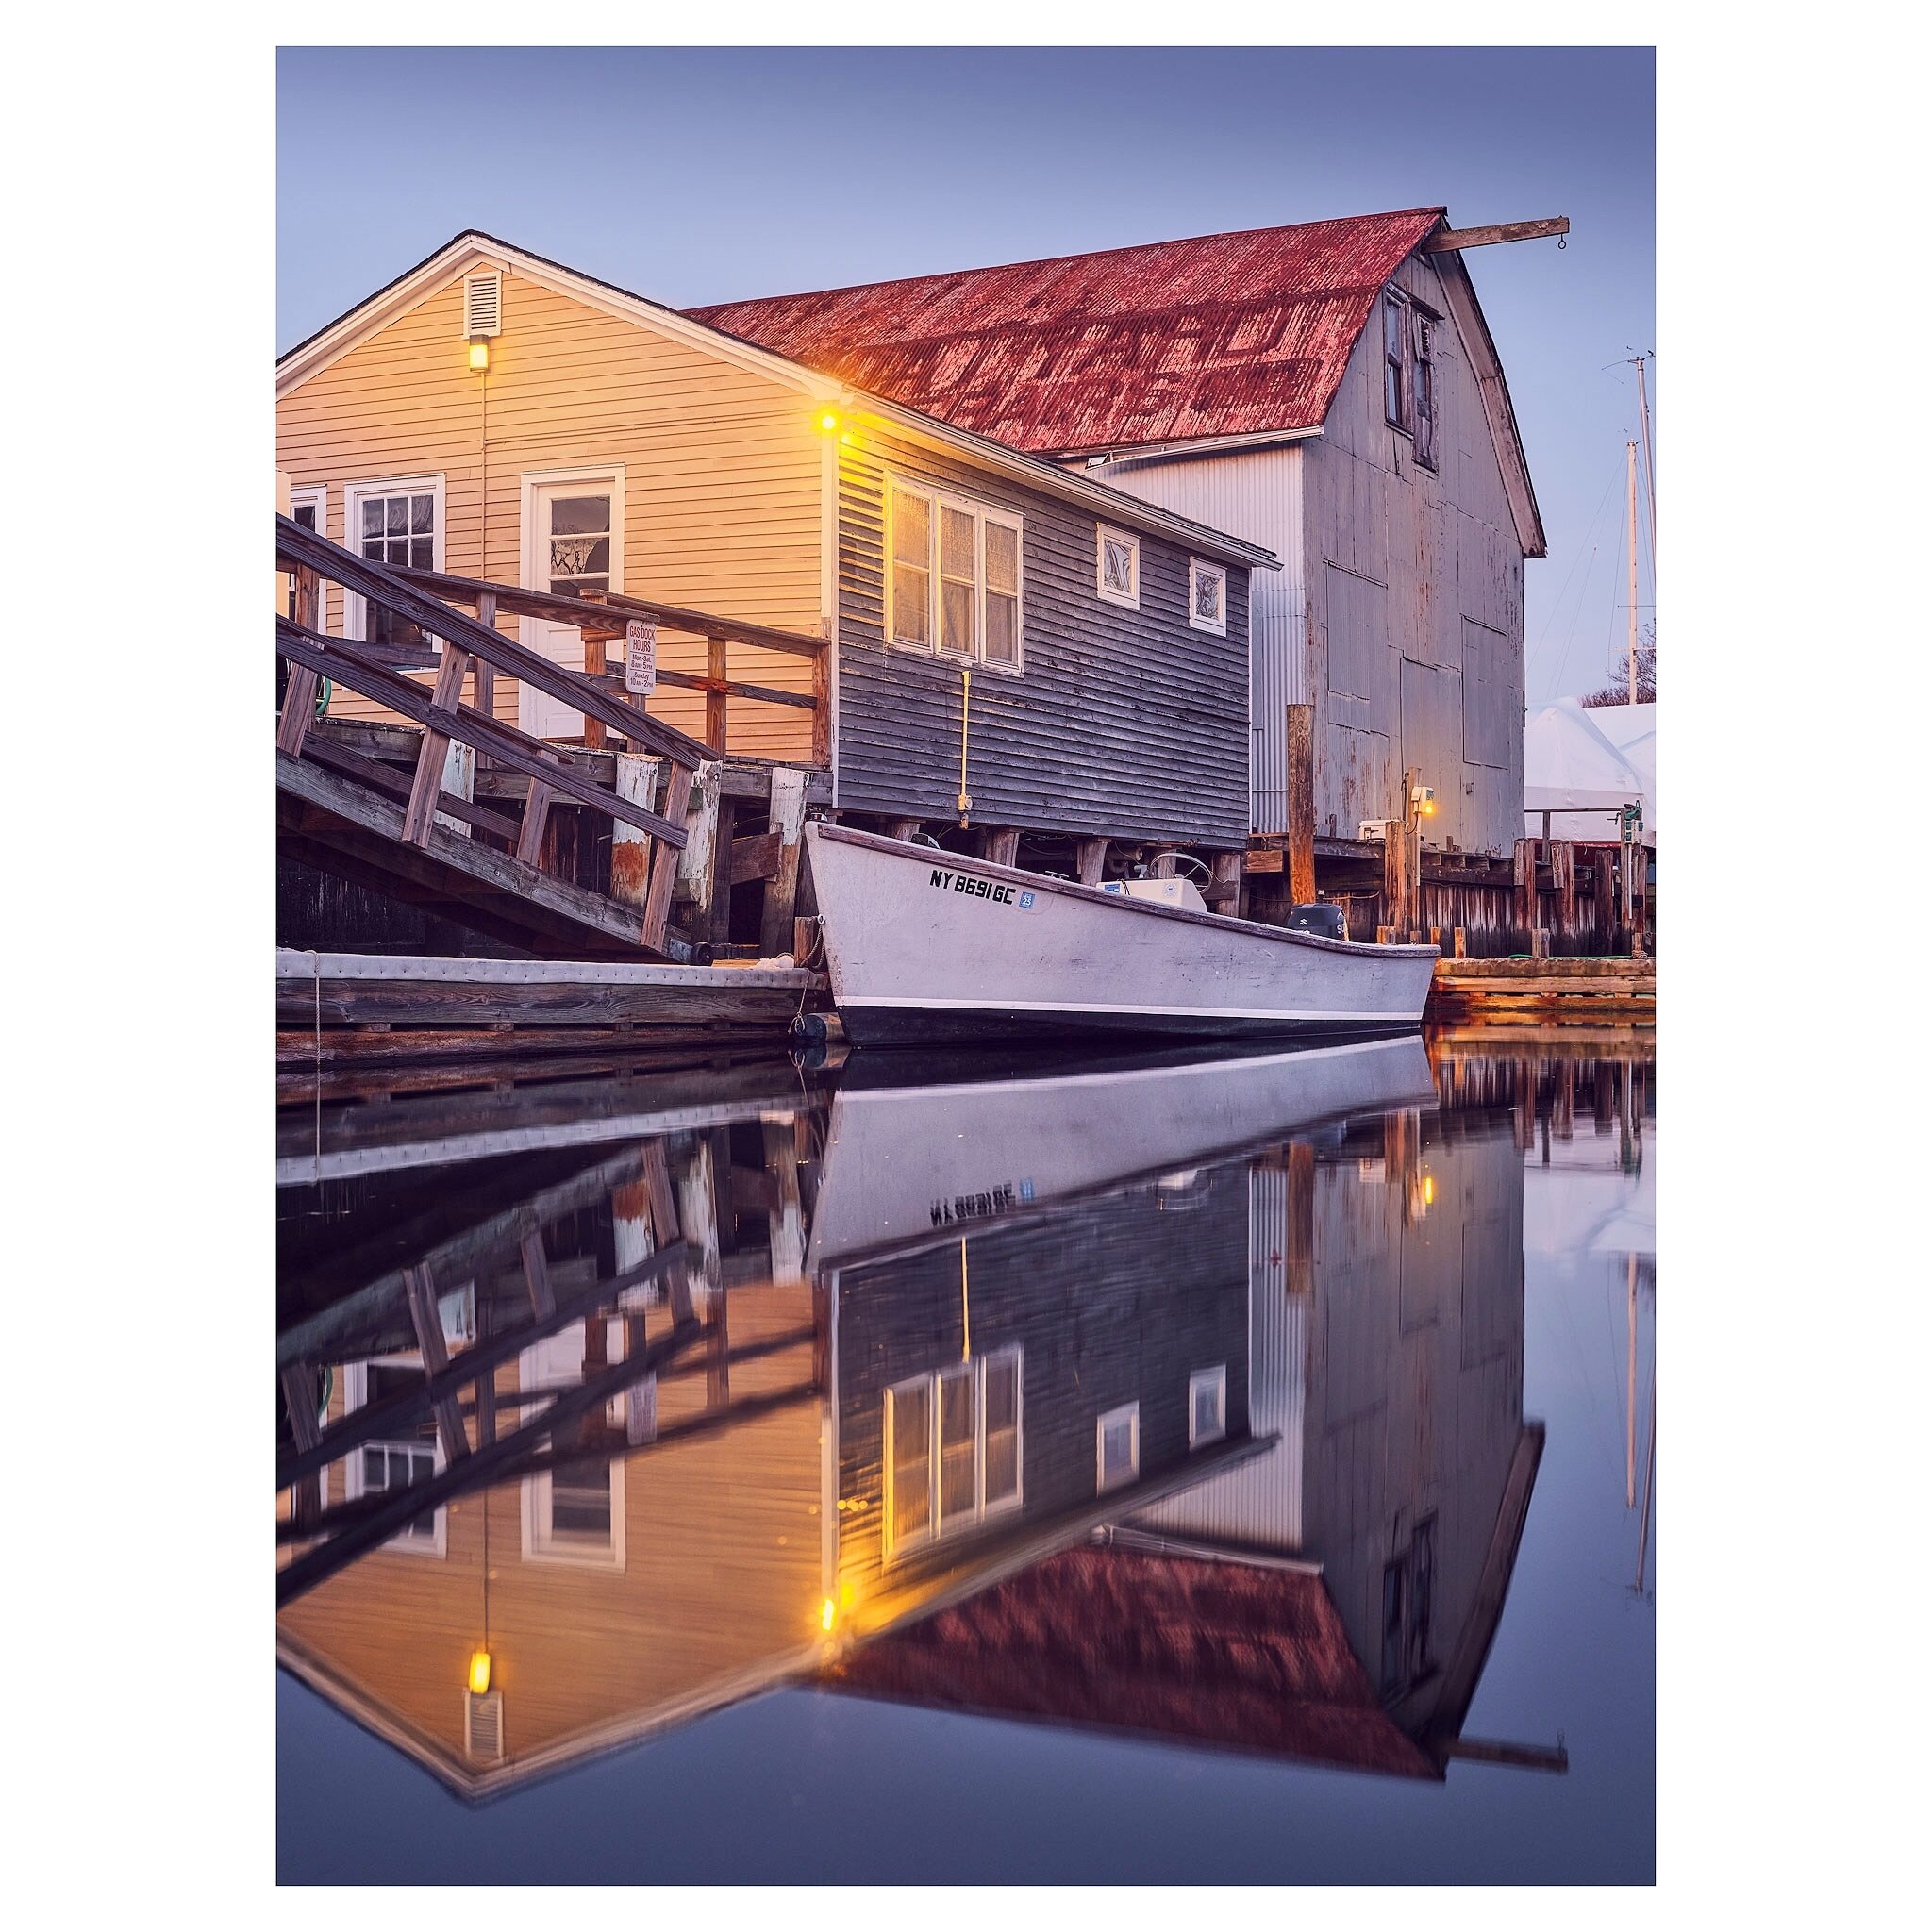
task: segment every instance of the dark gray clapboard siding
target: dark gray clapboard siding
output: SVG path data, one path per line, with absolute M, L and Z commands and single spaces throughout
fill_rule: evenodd
M 1057 499 L 879 433 L 840 452 L 839 805 L 845 809 L 952 819 L 959 788 L 961 660 L 884 642 L 884 478 L 889 471 L 1023 516 L 1023 663 L 1020 674 L 974 664 L 968 776 L 974 824 L 1236 847 L 1245 841 L 1248 809 L 1248 571 L 1229 567 L 1225 638 L 1188 626 L 1189 552 L 1162 539 L 1141 535 L 1141 608 L 1135 611 L 1101 601 L 1095 588 L 1096 519 Z
M 1139 1400 L 1141 1478 L 1172 1470 L 1189 1456 L 1188 1385 L 1194 1371 L 1226 1365 L 1226 1436 L 1239 1440 L 1248 1429 L 1248 1182 L 1245 1163 L 1231 1163 L 1198 1177 L 1191 1190 L 1146 1188 L 1064 1208 L 1048 1219 L 966 1233 L 972 1353 L 977 1358 L 1017 1344 L 1022 1348 L 1022 1507 L 907 1552 L 891 1566 L 894 1585 L 942 1573 L 1038 1521 L 1092 1502 L 1096 1492 L 1096 1422 L 1103 1413 Z M 840 1579 L 864 1587 L 882 1574 L 884 1397 L 894 1384 L 958 1363 L 963 1339 L 959 1241 L 900 1257 L 841 1272 L 839 1319 Z

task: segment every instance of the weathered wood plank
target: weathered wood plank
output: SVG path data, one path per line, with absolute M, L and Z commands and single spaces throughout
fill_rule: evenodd
M 1566 236 L 1570 230 L 1569 217 L 1557 217 L 1491 225 L 1462 229 L 1444 229 L 1421 242 L 1419 252 L 1425 255 L 1441 254 L 1525 240 Z
M 379 865 L 393 865 L 400 874 L 422 877 L 421 864 L 431 859 L 445 875 L 444 890 L 455 891 L 460 881 L 520 900 L 603 937 L 642 946 L 642 924 L 636 911 L 547 874 L 523 861 L 433 824 L 420 848 L 402 839 L 403 811 L 388 800 L 277 752 L 277 791 L 357 829 L 393 843 L 393 854 L 376 847 L 363 855 Z
M 705 704 L 705 736 L 713 751 L 721 759 L 726 754 L 727 703 L 724 689 L 729 678 L 727 645 L 724 637 L 713 635 L 707 638 L 707 692 Z
M 782 840 L 778 869 L 765 890 L 760 937 L 761 949 L 766 957 L 774 957 L 790 943 L 796 903 L 805 807 L 805 774 L 795 768 L 778 767 L 773 771 L 771 822 Z
M 644 942 L 655 947 L 662 945 L 676 879 L 679 848 L 685 841 L 684 830 L 692 783 L 692 770 L 675 763 L 669 769 L 665 789 L 664 814 L 678 826 L 680 834 L 677 847 L 662 841 L 658 845 L 651 868 L 643 910 Z
M 601 592 L 581 598 L 568 598 L 531 590 L 441 573 L 399 568 L 392 575 L 448 602 L 474 603 L 478 594 L 493 594 L 503 615 L 531 615 L 552 622 L 582 625 L 591 608 L 644 618 L 671 630 L 696 636 L 718 635 L 737 642 L 792 656 L 815 658 L 825 654 L 825 641 L 812 636 L 614 592 Z
M 757 880 L 775 878 L 781 860 L 783 841 L 781 832 L 773 831 L 734 841 L 730 859 L 729 880 L 732 885 Z
M 311 732 L 303 747 L 302 757 L 351 778 L 400 802 L 407 802 L 411 792 L 411 779 L 394 768 Z M 440 791 L 434 807 L 438 815 L 463 820 L 475 827 L 515 841 L 519 834 L 519 821 L 446 791 Z
M 684 828 L 596 787 L 550 748 L 465 705 L 452 711 L 436 704 L 432 694 L 411 681 L 386 670 L 345 642 L 305 632 L 284 621 L 278 621 L 278 646 L 285 655 L 340 681 L 423 725 L 487 751 L 499 765 L 543 781 L 558 794 L 628 823 L 681 847 L 687 836 Z
M 531 649 L 484 625 L 416 588 L 410 575 L 377 565 L 278 516 L 276 522 L 278 561 L 312 567 L 323 576 L 385 606 L 445 642 L 484 657 L 497 668 L 619 731 L 637 743 L 694 766 L 705 749 L 690 738 Z M 502 604 L 506 587 L 476 585 L 476 590 L 494 589 Z

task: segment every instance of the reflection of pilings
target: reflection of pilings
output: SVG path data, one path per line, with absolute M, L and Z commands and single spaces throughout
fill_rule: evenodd
M 1653 1371 L 1645 1480 L 1641 1527 L 1636 1587 L 1641 1594 L 1643 1588 L 1655 1470 L 1656 1378 Z
M 1634 1413 L 1637 1370 L 1637 1258 L 1634 1252 L 1626 1256 L 1626 1272 L 1628 1294 L 1627 1316 L 1626 1437 L 1626 1509 L 1635 1505 L 1635 1422 Z
M 527 1234 L 582 1207 L 606 1200 L 611 1189 L 636 1174 L 639 1156 L 635 1146 L 579 1169 L 555 1183 L 506 1207 L 494 1188 L 478 1197 L 476 1218 L 408 1257 L 412 1264 L 427 1263 L 446 1277 L 469 1278 L 478 1273 L 485 1258 Z M 403 1266 L 394 1264 L 393 1237 L 380 1244 L 387 1257 L 378 1272 L 314 1315 L 283 1331 L 276 1340 L 277 1368 L 295 1360 L 339 1359 L 358 1352 L 347 1341 L 382 1317 L 406 1292 Z
M 536 1418 L 425 1481 L 386 1496 L 384 1505 L 354 1526 L 345 1528 L 318 1547 L 304 1552 L 276 1573 L 277 1607 L 290 1603 L 454 1496 L 483 1482 L 505 1466 L 523 1457 L 576 1419 L 594 1410 L 635 1380 L 663 1365 L 694 1342 L 702 1332 L 697 1324 L 680 1324 L 652 1347 L 644 1361 L 621 1363 L 581 1387 L 562 1392 Z
M 682 1243 L 662 1249 L 625 1275 L 595 1283 L 560 1303 L 553 1296 L 547 1297 L 547 1311 L 527 1324 L 478 1341 L 439 1374 L 379 1402 L 355 1409 L 277 1469 L 275 1488 L 282 1489 L 336 1460 L 367 1441 L 400 1432 L 441 1400 L 458 1398 L 462 1389 L 567 1321 L 600 1310 L 621 1290 L 680 1268 L 686 1257 Z
M 796 1116 L 767 1118 L 761 1129 L 767 1168 L 774 1177 L 776 1199 L 768 1215 L 773 1279 L 782 1285 L 802 1282 L 806 1241 L 798 1174 L 800 1157 Z
M 437 1283 L 431 1267 L 427 1263 L 404 1270 L 406 1297 L 427 1382 L 445 1374 L 450 1365 L 439 1310 Z M 461 1417 L 453 1395 L 433 1400 L 432 1410 L 446 1460 L 453 1463 L 470 1453 Z

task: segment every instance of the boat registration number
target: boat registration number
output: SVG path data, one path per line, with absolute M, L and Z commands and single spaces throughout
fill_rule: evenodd
M 1023 910 L 1032 910 L 1037 903 L 1035 893 L 1013 885 L 934 867 L 930 870 L 929 884 L 931 888 L 1001 905 L 1012 905 Z

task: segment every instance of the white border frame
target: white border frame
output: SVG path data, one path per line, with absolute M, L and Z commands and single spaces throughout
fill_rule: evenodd
M 886 1389 L 882 1405 L 882 1476 L 881 1568 L 888 1566 L 909 1552 L 966 1532 L 1024 1506 L 1024 1345 L 1012 1343 L 943 1368 L 899 1379 Z M 925 1391 L 929 1418 L 926 1463 L 928 1474 L 928 1524 L 921 1534 L 901 1540 L 892 1533 L 895 1489 L 893 1474 L 894 1408 L 900 1392 L 916 1388 Z M 974 1504 L 970 1510 L 943 1513 L 941 1504 L 941 1381 L 963 1366 L 972 1370 L 974 1432 Z M 986 1378 L 989 1366 L 1009 1360 L 1015 1366 L 1015 1490 L 991 1505 L 986 1498 Z
M 612 496 L 610 588 L 620 594 L 625 591 L 624 534 L 626 500 L 625 463 L 614 462 L 521 472 L 519 478 L 519 581 L 522 588 L 537 591 L 547 590 L 550 575 L 537 554 L 536 503 L 539 490 L 555 486 L 607 485 Z M 558 703 L 518 680 L 517 727 L 533 736 L 541 736 L 526 717 L 526 703 L 531 695 L 549 703 Z M 540 620 L 519 619 L 519 639 L 528 647 L 542 651 L 530 627 Z M 581 672 L 581 660 L 568 668 Z
M 1025 604 L 1024 514 L 893 471 L 881 471 L 883 532 L 881 632 L 887 646 L 1016 676 L 1024 673 L 1025 650 Z M 920 497 L 929 507 L 927 642 L 900 638 L 894 635 L 892 574 L 896 564 L 894 493 Z M 974 647 L 966 653 L 941 645 L 941 598 L 940 514 L 945 508 L 974 519 Z M 986 656 L 986 528 L 990 523 L 1012 529 L 1016 541 L 1016 656 L 1010 662 Z
M 1227 633 L 1229 574 L 1225 566 L 1191 556 L 1189 562 L 1188 611 L 1190 629 L 1225 637 Z M 1221 615 L 1218 624 L 1199 617 L 1197 607 L 1197 586 L 1203 574 L 1218 577 L 1221 585 L 1220 605 Z
M 1129 1486 L 1139 1478 L 1140 1469 L 1140 1404 L 1138 1400 L 1100 1414 L 1096 1419 L 1096 1494 Z M 1127 1474 L 1109 1483 L 1107 1479 L 1105 1458 L 1105 1441 L 1108 1426 L 1124 1420 L 1129 1424 L 1131 1466 Z
M 1118 607 L 1138 610 L 1141 606 L 1141 567 L 1140 536 L 1134 532 L 1103 524 L 1096 524 L 1095 553 L 1095 591 L 1102 601 Z M 1131 595 L 1124 595 L 1107 587 L 1105 574 L 1105 545 L 1109 539 L 1130 545 L 1132 588 Z
M 444 474 L 439 473 L 366 479 L 343 484 L 343 547 L 360 558 L 359 507 L 365 497 L 432 492 L 434 499 L 432 536 L 432 568 L 440 572 L 445 569 L 446 493 Z M 366 639 L 367 600 L 345 589 L 343 594 L 343 638 L 355 641 Z M 430 647 L 441 654 L 441 639 L 430 637 Z
M 1191 1450 L 1205 1444 L 1224 1440 L 1227 1433 L 1226 1364 L 1193 1372 L 1190 1376 L 1188 1393 L 1189 1441 Z M 1204 1386 L 1213 1386 L 1216 1395 L 1218 1425 L 1211 1433 L 1198 1433 L 1196 1428 L 1197 1392 Z

